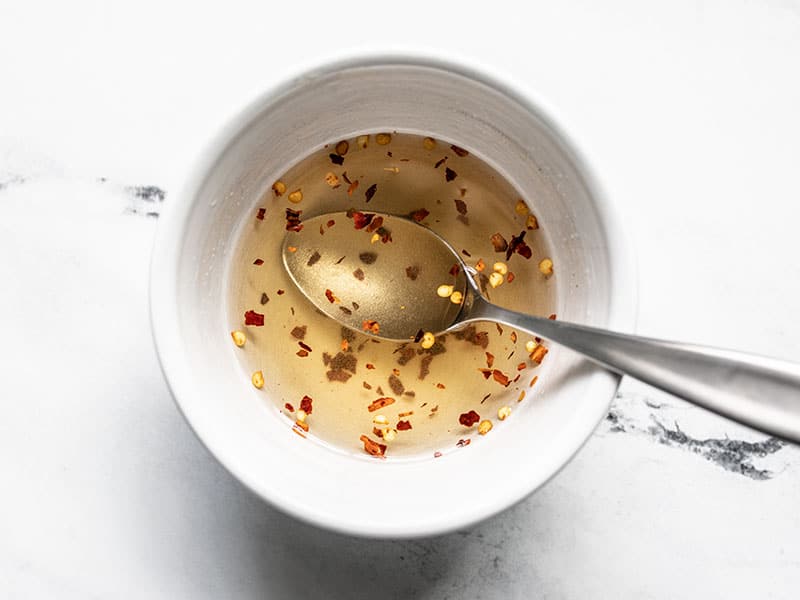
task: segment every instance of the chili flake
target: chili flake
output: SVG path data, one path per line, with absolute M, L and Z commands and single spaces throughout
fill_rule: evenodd
M 435 163 L 434 168 L 438 169 L 441 165 L 447 161 L 448 157 L 446 156 L 444 156 L 444 157 Z
M 231 336 L 234 342 L 237 347 L 243 347 L 246 342 L 246 337 L 244 332 L 236 330 L 231 332 Z
M 308 432 L 309 428 L 308 424 L 303 421 L 302 421 L 298 420 L 296 420 L 294 425 L 300 428 L 304 430 L 302 431 Z
M 526 221 L 526 228 L 529 230 L 534 230 L 539 228 L 538 219 L 532 214 L 528 214 Z
M 312 348 L 303 342 L 299 340 L 298 344 L 302 349 L 308 352 L 312 352 L 313 351 Z
M 538 380 L 538 375 L 533 377 L 529 385 L 529 387 L 533 387 Z
M 262 293 L 260 300 L 260 304 L 263 305 L 264 305 L 269 302 L 269 298 L 267 294 L 266 293 Z
M 466 215 L 467 213 L 467 206 L 465 202 L 463 200 L 459 199 L 454 199 L 454 201 L 456 208 L 457 212 L 461 215 Z
M 486 357 L 487 367 L 492 368 L 494 361 L 494 355 L 488 352 L 485 352 Z
M 289 194 L 288 198 L 290 202 L 294 203 L 298 203 L 302 201 L 303 197 L 302 190 L 298 189 Z
M 390 397 L 380 397 L 372 402 L 367 408 L 369 412 L 374 412 L 392 404 L 395 403 L 395 399 Z
M 404 431 L 412 429 L 412 426 L 409 420 L 399 420 L 395 428 L 399 431 Z
M 347 140 L 343 140 L 338 142 L 335 147 L 335 151 L 337 155 L 342 156 L 346 155 L 349 149 L 349 144 Z
M 347 191 L 348 195 L 352 195 L 354 191 L 358 188 L 359 184 L 359 180 L 355 180 L 350 183 Z
M 337 300 L 333 293 L 330 289 L 326 289 L 325 291 L 325 295 L 329 302 L 334 304 Z
M 410 266 L 405 269 L 405 270 L 407 277 L 412 280 L 416 280 L 419 274 L 420 269 L 419 266 Z
M 377 335 L 379 333 L 380 327 L 378 322 L 374 320 L 364 320 L 362 323 L 362 328 L 364 331 L 368 331 L 372 333 Z
M 534 363 L 540 364 L 545 356 L 548 352 L 547 348 L 541 344 L 538 344 L 530 354 L 530 358 Z
M 423 146 L 426 150 L 430 150 L 429 151 L 434 149 L 436 145 L 436 140 L 430 137 L 425 137 L 423 140 Z
M 486 435 L 493 427 L 492 421 L 487 419 L 480 422 L 478 429 L 478 433 L 481 435 Z
M 374 196 L 377 190 L 377 184 L 372 184 L 365 192 L 366 202 L 369 202 Z
M 359 259 L 365 264 L 369 265 L 374 264 L 378 257 L 376 253 L 372 252 L 363 252 L 359 254 Z
M 509 385 L 510 381 L 509 377 L 501 371 L 495 368 L 492 372 L 493 379 L 500 384 L 506 387 Z
M 284 406 L 285 409 L 290 412 L 294 412 L 295 409 L 294 409 L 293 405 L 287 402 Z
M 513 237 L 506 250 L 506 260 L 509 260 L 512 254 L 516 252 L 525 258 L 530 259 L 532 255 L 532 251 L 528 245 L 524 242 L 524 238 L 527 231 L 523 230 L 519 235 Z
M 296 354 L 298 357 L 307 357 L 309 354 L 309 352 L 304 349 L 301 349 L 297 351 Z
M 272 185 L 272 189 L 276 197 L 281 197 L 286 190 L 286 185 L 282 181 L 278 180 Z
M 291 231 L 300 232 L 303 226 L 301 222 L 301 216 L 302 210 L 294 210 L 286 207 L 286 230 Z
M 446 167 L 445 174 L 446 181 L 449 182 L 453 181 L 457 176 L 457 173 L 453 170 L 448 167 Z
M 358 211 L 353 211 L 349 216 L 353 219 L 354 223 L 354 228 L 358 230 L 362 229 L 370 224 L 375 215 L 374 213 L 365 213 Z
M 245 311 L 245 325 L 260 326 L 264 326 L 264 315 L 256 312 L 252 310 Z
M 312 414 L 312 405 L 313 399 L 305 394 L 301 400 L 300 407 L 301 411 L 302 409 L 307 414 Z
M 253 372 L 251 377 L 251 381 L 254 387 L 261 389 L 264 385 L 264 381 L 263 372 L 260 370 Z
M 471 427 L 480 421 L 480 416 L 475 410 L 470 410 L 469 412 L 461 414 L 459 417 L 459 423 L 467 427 Z
M 455 145 L 451 145 L 450 147 L 453 151 L 456 154 L 460 157 L 464 157 L 468 155 L 469 153 L 468 151 Z
M 426 217 L 430 214 L 428 210 L 424 208 L 420 208 L 410 213 L 410 216 L 414 221 L 419 222 L 423 221 Z
M 333 164 L 341 166 L 343 164 L 344 160 L 343 156 L 341 156 L 337 154 L 332 153 L 328 155 L 330 159 Z
M 266 210 L 265 208 L 259 208 L 256 217 L 259 220 L 264 220 L 265 216 Z

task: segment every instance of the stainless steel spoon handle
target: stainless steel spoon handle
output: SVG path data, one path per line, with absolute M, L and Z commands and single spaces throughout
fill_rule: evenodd
M 525 330 L 569 348 L 615 372 L 627 375 L 747 425 L 789 440 L 800 443 L 800 365 L 746 353 L 627 335 L 560 321 L 556 321 L 507 310 L 492 304 L 475 293 L 467 319 L 471 321 L 482 320 L 494 321 Z

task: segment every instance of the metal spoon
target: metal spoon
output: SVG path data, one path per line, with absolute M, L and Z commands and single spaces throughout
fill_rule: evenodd
M 318 309 L 349 328 L 388 340 L 403 342 L 418 340 L 424 331 L 439 335 L 478 321 L 497 322 L 529 332 L 569 348 L 616 373 L 628 375 L 732 419 L 783 438 L 800 442 L 800 365 L 746 353 L 628 335 L 512 311 L 492 304 L 482 294 L 474 278 L 475 272 L 448 243 L 431 230 L 407 218 L 376 213 L 371 217 L 359 214 L 331 213 L 305 220 L 301 232 L 289 231 L 284 241 L 282 255 L 288 273 L 299 288 Z M 464 298 L 457 304 L 437 296 L 437 288 L 445 282 Z M 423 264 L 416 272 L 410 264 Z M 354 223 L 363 227 L 354 231 Z M 393 240 L 382 241 L 389 234 Z

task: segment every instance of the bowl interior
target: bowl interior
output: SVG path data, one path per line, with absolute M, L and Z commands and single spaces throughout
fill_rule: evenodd
M 511 505 L 546 481 L 574 454 L 605 414 L 619 379 L 554 345 L 543 367 L 541 383 L 499 435 L 489 435 L 467 448 L 438 459 L 394 462 L 362 459 L 327 451 L 316 444 L 302 443 L 278 420 L 265 417 L 265 404 L 242 374 L 231 344 L 225 275 L 241 228 L 278 175 L 322 143 L 367 131 L 396 130 L 431 135 L 474 149 L 524 194 L 536 213 L 557 265 L 556 294 L 559 319 L 626 330 L 633 320 L 624 256 L 604 202 L 583 163 L 549 119 L 533 106 L 482 77 L 445 65 L 402 60 L 373 60 L 328 66 L 292 81 L 255 102 L 209 148 L 161 224 L 153 263 L 152 304 L 154 332 L 163 368 L 181 410 L 204 443 L 231 472 L 262 497 L 294 515 L 320 525 L 354 534 L 400 537 L 439 533 L 469 524 Z

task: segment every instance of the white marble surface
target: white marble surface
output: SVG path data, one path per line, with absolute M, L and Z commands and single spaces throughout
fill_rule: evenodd
M 228 3 L 214 7 L 193 3 L 22 2 L 0 1 L 0 379 L 0 473 L 0 595 L 4 598 L 670 598 L 795 598 L 800 576 L 800 451 L 627 380 L 607 419 L 576 459 L 542 490 L 509 511 L 468 531 L 420 541 L 363 541 L 321 531 L 289 519 L 252 497 L 204 451 L 174 408 L 156 361 L 148 329 L 146 294 L 151 243 L 162 201 L 197 147 L 232 110 L 300 64 L 342 49 L 420 47 L 476 59 L 550 99 L 602 174 L 635 240 L 641 272 L 640 332 L 800 359 L 800 273 L 797 232 L 800 215 L 800 2 L 787 0 L 644 3 L 634 1 L 526 3 L 526 11 L 496 2 L 472 10 L 461 3 Z

